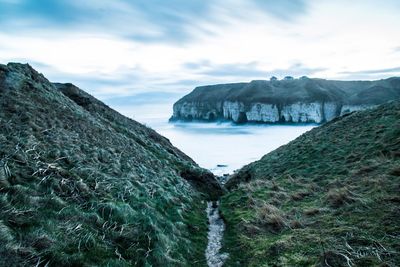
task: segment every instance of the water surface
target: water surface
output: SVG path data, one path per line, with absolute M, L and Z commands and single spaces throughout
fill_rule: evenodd
M 168 120 L 172 113 L 172 104 L 157 105 L 119 106 L 113 107 L 123 114 L 149 126 L 169 139 L 173 145 L 177 147 L 192 158 L 202 167 L 209 169 L 217 175 L 221 175 L 232 172 L 251 162 L 259 159 L 267 153 L 289 142 L 309 130 L 316 126 L 314 125 L 235 125 L 229 122 L 217 123 L 185 123 L 181 122 L 173 123 L 168 123 Z

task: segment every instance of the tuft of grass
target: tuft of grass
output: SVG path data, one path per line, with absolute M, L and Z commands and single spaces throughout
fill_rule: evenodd
M 326 198 L 330 206 L 334 208 L 337 208 L 349 203 L 353 202 L 355 200 L 352 195 L 351 191 L 350 191 L 346 188 L 342 188 L 336 189 L 330 189 L 327 193 Z
M 283 230 L 287 225 L 287 222 L 286 222 L 278 208 L 277 208 L 273 205 L 269 204 L 265 204 L 256 210 L 256 213 L 257 223 L 264 227 L 270 231 L 274 232 L 279 232 Z

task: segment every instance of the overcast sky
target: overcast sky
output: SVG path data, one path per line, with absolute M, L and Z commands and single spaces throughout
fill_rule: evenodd
M 162 99 L 187 93 L 198 85 L 267 79 L 273 75 L 280 77 L 288 75 L 340 79 L 377 79 L 400 75 L 400 0 L 308 0 L 90 0 L 0 0 L 0 63 L 6 63 L 11 61 L 28 62 L 52 81 L 71 82 L 102 99 L 138 95 L 143 101 L 154 96 Z

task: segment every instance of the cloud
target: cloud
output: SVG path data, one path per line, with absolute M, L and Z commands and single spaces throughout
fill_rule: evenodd
M 172 102 L 175 100 L 180 98 L 184 94 L 180 93 L 172 92 L 158 91 L 153 92 L 145 92 L 123 97 L 110 97 L 105 100 L 108 104 L 115 106 L 137 105 L 152 104 L 156 103 L 167 102 L 167 101 Z
M 304 0 L 284 0 L 280 1 L 264 0 L 196 0 L 192 1 L 182 0 L 137 0 L 133 1 L 125 0 L 88 0 L 84 1 L 76 0 L 0 0 L 0 8 L 2 12 L 0 19 L 1 31 L 21 31 L 26 32 L 44 31 L 52 29 L 73 29 L 81 31 L 100 32 L 113 34 L 140 42 L 155 42 L 159 41 L 176 42 L 189 41 L 192 37 L 193 32 L 209 31 L 204 27 L 204 23 L 221 24 L 226 17 L 214 13 L 222 10 L 214 8 L 218 6 L 230 13 L 229 17 L 236 17 L 240 14 L 250 14 L 260 11 L 272 16 L 286 20 L 292 20 L 300 14 L 304 13 L 307 7 Z
M 162 74 L 156 74 L 145 70 L 139 66 L 133 67 L 123 67 L 116 69 L 112 72 L 100 72 L 96 71 L 80 73 L 73 73 L 63 70 L 57 69 L 57 66 L 53 66 L 39 61 L 31 61 L 24 58 L 15 58 L 14 62 L 28 63 L 52 82 L 71 83 L 94 95 L 102 100 L 115 99 L 119 101 L 125 100 L 130 103 L 141 103 L 146 96 L 152 101 L 167 100 L 174 97 L 183 95 L 191 90 L 199 84 L 199 80 L 195 79 L 179 79 L 179 76 L 174 76 Z
M 191 70 L 199 74 L 211 77 L 220 77 L 224 78 L 228 80 L 232 77 L 249 80 L 252 79 L 267 79 L 272 76 L 284 77 L 288 75 L 293 76 L 313 75 L 319 72 L 326 70 L 326 68 L 317 67 L 315 68 L 307 67 L 301 63 L 297 63 L 293 64 L 287 68 L 277 69 L 270 69 L 261 67 L 258 62 L 239 63 L 231 64 L 212 64 L 209 60 L 204 60 L 199 62 L 190 62 L 183 64 L 183 67 Z
M 202 61 L 197 63 L 190 62 L 183 65 L 184 68 L 190 69 L 199 74 L 208 76 L 225 77 L 258 77 L 263 76 L 267 73 L 263 70 L 258 68 L 258 63 L 256 62 L 243 63 L 227 64 L 213 64 L 208 61 Z
M 0 8 L 2 12 L 0 19 L 0 25 L 3 25 L 2 31 L 15 31 L 36 30 L 41 32 L 53 29 L 77 29 L 81 31 L 96 32 L 104 32 L 115 35 L 144 42 L 165 40 L 166 41 L 186 39 L 187 35 L 186 29 L 189 24 L 194 25 L 198 19 L 206 15 L 211 1 L 196 1 L 174 0 L 165 1 L 159 0 L 137 0 L 133 1 L 123 0 L 87 0 L 83 1 L 77 0 L 30 0 L 10 1 L 0 0 Z
M 64 24 L 73 22 L 74 18 L 82 16 L 83 14 L 82 10 L 71 5 L 64 1 L 40 0 L 31 1 L 25 0 L 18 1 L 7 1 L 2 3 L 3 7 L 3 20 L 7 18 L 7 15 L 14 16 L 18 14 L 22 14 L 26 17 L 41 19 L 41 20 L 53 23 L 60 23 Z
M 339 72 L 339 74 L 343 74 L 350 75 L 348 74 L 355 75 L 360 75 L 381 74 L 396 73 L 400 73 L 400 67 L 395 67 L 391 68 L 375 69 L 370 70 L 352 71 L 345 71 Z
M 308 3 L 304 0 L 282 0 L 278 1 L 274 0 L 254 0 L 255 4 L 261 9 L 277 18 L 292 21 L 300 15 L 306 14 L 308 7 Z
M 323 67 L 308 67 L 301 63 L 296 63 L 284 69 L 274 69 L 268 72 L 269 75 L 274 76 L 282 77 L 287 76 L 310 76 L 315 75 L 319 72 L 321 72 L 327 70 L 327 68 Z
M 30 63 L 52 81 L 71 82 L 102 99 L 111 99 L 117 96 L 125 97 L 136 95 L 135 102 L 147 96 L 154 99 L 169 98 L 156 92 L 185 94 L 198 85 L 247 81 L 254 79 L 267 79 L 271 76 L 283 77 L 287 75 L 298 77 L 303 75 L 325 78 L 349 78 L 353 77 L 380 78 L 396 73 L 396 65 L 400 58 L 399 47 L 400 37 L 397 33 L 400 26 L 398 1 L 390 0 L 378 4 L 371 1 L 349 1 L 270 0 L 56 0 L 0 0 L 0 62 L 17 61 Z M 354 71 L 368 67 L 369 71 Z

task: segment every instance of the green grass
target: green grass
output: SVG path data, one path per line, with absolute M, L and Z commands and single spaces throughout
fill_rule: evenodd
M 202 86 L 196 88 L 189 94 L 180 99 L 176 104 L 182 104 L 186 102 L 199 102 L 206 107 L 209 104 L 214 105 L 227 100 L 233 102 L 238 101 L 247 105 L 254 103 L 287 104 L 299 102 L 331 101 L 349 104 L 379 104 L 400 97 L 399 86 L 400 79 L 396 77 L 373 81 L 341 81 L 318 79 L 302 79 L 271 81 L 261 80 L 256 80 L 246 83 L 237 83 Z
M 229 191 L 221 200 L 221 210 L 227 224 L 225 236 L 225 250 L 231 254 L 226 266 L 323 266 L 327 263 L 331 266 L 398 266 L 400 262 L 400 254 L 399 238 L 400 228 L 399 192 L 400 186 L 400 102 L 392 102 L 373 110 L 355 113 L 316 128 L 240 170 L 227 184 Z
M 154 131 L 113 111 L 102 103 L 72 85 L 52 84 L 27 65 L 11 64 L 0 68 L 0 266 L 206 266 L 204 253 L 207 243 L 207 218 L 205 213 L 206 199 L 216 197 L 222 192 L 210 173 L 201 169 L 189 158 Z M 352 266 L 400 266 L 399 246 L 400 108 L 400 102 L 393 102 L 373 110 L 356 113 L 333 121 L 315 129 L 242 169 L 226 184 L 229 191 L 221 198 L 221 213 L 227 224 L 224 240 L 224 248 L 230 255 L 226 266 Z
M 187 156 L 171 145 L 169 141 L 152 130 L 119 114 L 84 92 L 70 84 L 57 84 L 57 88 L 27 65 L 11 64 L 0 67 L 0 266 L 142 266 L 205 266 L 205 251 L 207 239 L 206 199 L 216 195 L 221 191 L 212 175 L 201 169 Z M 180 174 L 192 174 L 188 180 Z

